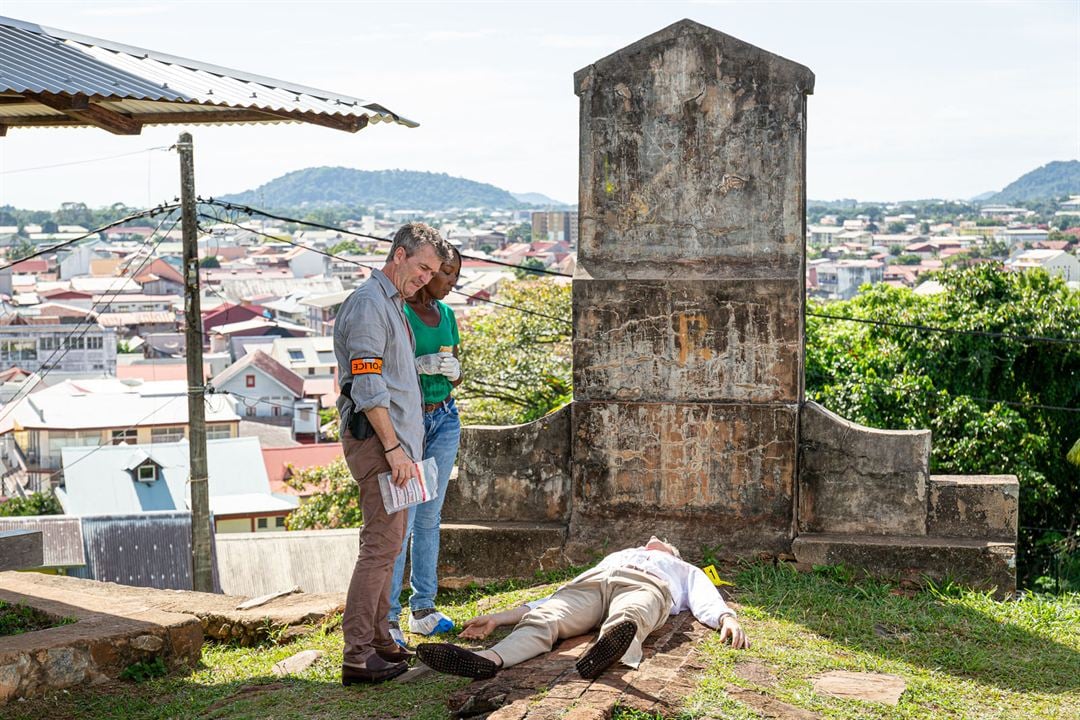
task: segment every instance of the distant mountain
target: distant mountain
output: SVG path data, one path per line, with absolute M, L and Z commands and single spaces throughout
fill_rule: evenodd
M 1069 161 L 1054 161 L 1028 173 L 1006 186 L 1002 191 L 991 196 L 986 201 L 992 203 L 1006 203 L 1053 198 L 1071 194 L 1080 194 L 1080 159 Z
M 522 203 L 539 206 L 566 206 L 571 204 L 562 202 L 540 193 L 531 192 L 529 193 L 510 193 L 514 198 Z
M 314 206 L 357 205 L 370 206 L 381 202 L 395 209 L 442 210 L 452 208 L 481 207 L 508 209 L 522 208 L 526 205 L 508 192 L 492 185 L 454 177 L 446 174 L 403 170 L 368 171 L 339 167 L 312 167 L 288 173 L 255 189 L 220 198 L 227 201 L 267 208 Z
M 970 198 L 970 202 L 983 202 L 993 197 L 998 192 L 994 191 L 987 191 L 974 196 Z

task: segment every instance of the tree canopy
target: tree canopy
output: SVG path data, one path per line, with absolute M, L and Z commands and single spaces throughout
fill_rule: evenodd
M 536 420 L 572 400 L 571 317 L 571 285 L 550 280 L 533 280 L 507 284 L 499 296 L 499 302 L 525 310 L 499 307 L 468 322 L 462 329 L 462 361 L 464 382 L 454 395 L 462 402 L 462 422 L 473 424 L 514 424 Z
M 1080 538 L 1080 469 L 1065 459 L 1080 432 L 1075 409 L 1080 408 L 1080 293 L 1070 290 L 1061 279 L 1040 272 L 1006 273 L 999 264 L 988 264 L 938 273 L 945 292 L 921 297 L 908 289 L 876 284 L 849 301 L 810 306 L 810 312 L 938 328 L 945 332 L 807 317 L 807 395 L 846 418 L 873 427 L 891 429 L 929 428 L 933 432 L 931 470 L 939 473 L 1016 474 L 1021 482 L 1019 575 L 1022 585 L 1044 587 L 1053 582 L 1054 564 L 1069 556 Z M 1080 590 L 1080 567 L 1074 567 L 1066 580 Z

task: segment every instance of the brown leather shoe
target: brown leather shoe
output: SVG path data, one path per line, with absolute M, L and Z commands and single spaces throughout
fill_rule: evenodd
M 381 658 L 376 653 L 368 658 L 363 666 L 346 664 L 342 664 L 342 684 L 346 686 L 361 683 L 377 683 L 394 678 L 408 671 L 408 665 L 404 662 L 389 662 Z
M 378 647 L 375 648 L 376 654 L 383 660 L 391 663 L 402 662 L 407 662 L 415 657 L 415 653 L 396 644 L 384 648 Z

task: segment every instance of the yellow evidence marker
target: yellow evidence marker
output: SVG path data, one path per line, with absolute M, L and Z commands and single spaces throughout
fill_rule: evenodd
M 732 585 L 732 583 L 722 580 L 719 575 L 714 565 L 711 564 L 703 568 L 703 571 L 713 584 L 716 586 Z

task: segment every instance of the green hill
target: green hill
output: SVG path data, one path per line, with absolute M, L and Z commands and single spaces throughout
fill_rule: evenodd
M 255 189 L 221 198 L 228 201 L 265 207 L 337 206 L 368 206 L 382 202 L 394 209 L 442 210 L 450 208 L 482 207 L 508 209 L 527 207 L 508 192 L 492 185 L 438 173 L 401 170 L 368 171 L 341 167 L 314 167 L 287 173 Z
M 986 204 L 1011 203 L 1032 200 L 1049 199 L 1071 194 L 1080 194 L 1080 160 L 1053 161 L 1022 176 L 986 200 Z

